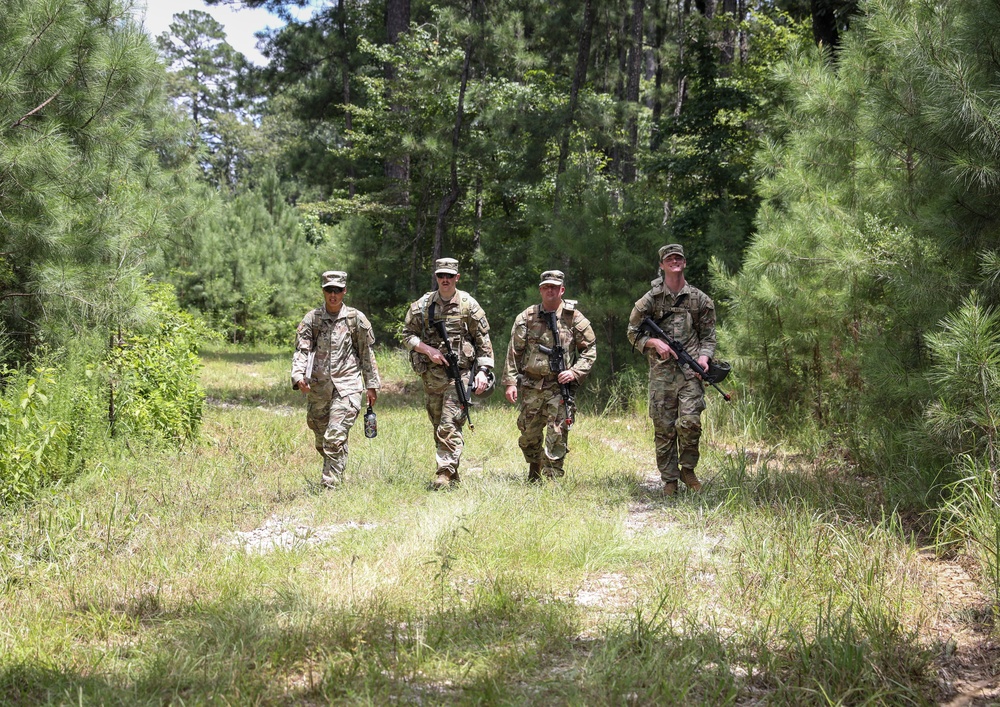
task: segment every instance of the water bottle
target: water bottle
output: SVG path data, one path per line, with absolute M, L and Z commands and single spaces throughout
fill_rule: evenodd
M 377 424 L 376 415 L 371 405 L 369 405 L 364 416 L 364 433 L 367 438 L 371 439 L 377 437 Z

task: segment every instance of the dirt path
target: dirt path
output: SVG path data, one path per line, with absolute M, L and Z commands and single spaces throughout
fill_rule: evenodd
M 963 562 L 938 558 L 928 551 L 921 553 L 921 560 L 933 582 L 931 589 L 938 593 L 941 609 L 930 629 L 923 637 L 928 643 L 944 646 L 942 654 L 935 663 L 940 688 L 947 697 L 941 704 L 951 707 L 994 705 L 1000 703 L 1000 646 L 991 636 L 991 603 Z
M 1000 705 L 1000 643 L 992 638 L 992 612 L 990 598 L 982 591 L 983 582 L 976 579 L 976 569 L 969 558 L 943 559 L 928 550 L 919 553 L 919 561 L 926 577 L 926 591 L 934 593 L 939 610 L 930 625 L 919 634 L 922 644 L 942 650 L 934 665 L 944 707 L 983 707 L 987 705 Z M 658 504 L 652 501 L 631 503 L 626 529 L 632 535 L 644 532 L 661 534 L 669 532 L 670 522 L 663 517 Z M 616 604 L 621 600 L 614 592 L 619 583 L 612 577 L 597 577 L 582 591 L 580 599 L 590 603 Z M 651 499 L 655 498 L 662 484 L 657 474 L 651 472 L 640 484 L 648 492 Z M 602 599 L 594 598 L 599 594 L 607 595 Z M 724 539 L 715 538 L 714 542 L 719 543 Z

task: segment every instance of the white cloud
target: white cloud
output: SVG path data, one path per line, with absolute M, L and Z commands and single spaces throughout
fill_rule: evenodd
M 251 62 L 258 65 L 264 65 L 266 61 L 256 47 L 256 40 L 254 33 L 268 27 L 277 28 L 283 24 L 281 20 L 262 8 L 250 9 L 243 8 L 235 9 L 231 6 L 223 5 L 208 6 L 201 0 L 146 0 L 144 25 L 150 36 L 155 37 L 168 30 L 174 14 L 192 10 L 198 10 L 208 13 L 225 27 L 228 42 Z M 143 0 L 138 1 L 140 19 L 142 16 Z

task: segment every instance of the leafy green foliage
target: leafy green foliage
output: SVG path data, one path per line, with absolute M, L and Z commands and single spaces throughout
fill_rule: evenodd
M 979 295 L 973 292 L 959 310 L 944 320 L 939 331 L 929 336 L 927 340 L 933 362 L 929 372 L 937 398 L 928 405 L 925 413 L 926 429 L 931 440 L 945 448 L 953 458 L 952 467 L 958 478 L 949 484 L 945 491 L 945 502 L 938 523 L 938 539 L 943 545 L 959 544 L 981 563 L 995 599 L 1000 596 L 1000 478 L 1000 448 L 997 443 L 1000 430 L 1000 313 L 983 305 Z
M 33 375 L 25 375 L 13 386 L 9 385 L 0 401 L 0 505 L 4 505 L 13 499 L 30 494 L 42 486 L 54 480 L 68 451 L 71 428 L 70 421 L 64 417 L 53 414 L 51 397 L 57 387 L 56 369 L 43 367 L 36 370 Z
M 768 131 L 781 89 L 772 80 L 769 69 L 793 48 L 804 45 L 804 27 L 790 22 L 786 16 L 755 13 L 741 22 L 722 14 L 712 21 L 695 21 L 684 41 L 680 71 L 685 80 L 683 94 L 677 98 L 678 109 L 668 114 L 654 132 L 659 145 L 649 158 L 651 169 L 666 197 L 670 239 L 683 243 L 698 244 L 689 257 L 689 276 L 695 281 L 706 281 L 708 260 L 714 256 L 732 268 L 737 267 L 748 240 L 759 203 L 753 171 L 754 156 L 762 136 Z M 725 63 L 719 55 L 714 37 L 725 30 L 743 32 L 754 38 L 753 49 L 742 61 Z
M 579 56 L 587 68 L 576 83 L 580 34 L 586 19 L 582 5 L 555 7 L 526 2 L 487 6 L 482 26 L 468 10 L 438 8 L 433 21 L 420 24 L 392 45 L 361 41 L 351 105 L 342 105 L 354 122 L 335 154 L 356 168 L 355 197 L 328 199 L 325 219 L 348 235 L 339 242 L 350 269 L 365 272 L 354 294 L 372 309 L 391 314 L 427 287 L 426 274 L 438 243 L 431 236 L 447 185 L 458 95 L 459 66 L 469 37 L 475 49 L 464 104 L 465 121 L 458 136 L 456 170 L 462 194 L 448 216 L 440 245 L 442 254 L 458 256 L 463 265 L 463 285 L 482 301 L 496 329 L 502 332 L 517 312 L 537 298 L 537 274 L 556 266 L 568 273 L 569 293 L 593 321 L 600 337 L 599 375 L 620 375 L 640 360 L 630 357 L 622 332 L 628 311 L 655 272 L 655 250 L 669 238 L 687 242 L 692 254 L 691 281 L 710 291 L 706 264 L 713 253 L 734 268 L 739 262 L 759 199 L 753 193 L 752 153 L 783 88 L 770 80 L 766 67 L 802 38 L 802 30 L 782 16 L 757 15 L 743 24 L 722 17 L 710 23 L 690 13 L 680 33 L 656 34 L 657 87 L 645 84 L 639 104 L 627 105 L 622 100 L 619 33 L 630 12 L 625 4 L 595 3 L 590 51 Z M 622 170 L 627 116 L 635 116 L 642 135 L 636 155 L 640 179 L 626 183 Z M 717 51 L 719 33 L 737 26 L 744 35 L 746 56 L 725 66 Z M 381 166 L 406 162 L 405 199 L 400 200 Z M 344 174 L 327 173 L 321 184 L 339 196 L 346 192 Z M 667 22 L 670 8 L 650 7 L 650 21 Z M 664 229 L 665 206 L 674 216 Z M 684 48 L 685 64 L 672 62 Z M 652 102 L 667 111 L 650 112 Z M 684 99 L 673 94 L 683 84 Z
M 122 430 L 131 436 L 158 438 L 175 442 L 189 440 L 195 436 L 200 426 L 204 401 L 204 393 L 198 379 L 200 364 L 197 353 L 199 343 L 208 333 L 196 318 L 177 309 L 176 299 L 170 287 L 162 284 L 147 289 L 157 319 L 150 331 L 127 334 L 112 351 L 109 362 L 115 407 L 114 431 Z
M 30 496 L 46 485 L 71 479 L 82 469 L 85 462 L 101 450 L 107 425 L 104 380 L 99 368 L 92 362 L 100 344 L 92 338 L 85 338 L 60 351 L 40 355 L 33 366 L 3 370 L 3 391 L 0 397 L 0 506 L 17 499 Z

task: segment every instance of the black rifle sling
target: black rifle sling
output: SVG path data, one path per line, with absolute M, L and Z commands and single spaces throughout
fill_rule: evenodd
M 448 338 L 446 326 L 442 323 L 442 329 L 438 332 L 442 337 L 446 352 L 454 358 L 454 382 L 460 403 L 464 411 L 469 425 L 469 429 L 474 431 L 474 426 L 471 421 L 470 408 L 472 404 L 471 397 L 474 386 L 474 378 L 477 367 L 475 363 L 470 369 L 470 374 L 467 386 L 463 384 L 459 367 L 460 354 L 462 344 L 460 338 L 459 347 L 459 352 L 454 351 Z M 431 330 L 435 329 L 435 316 L 436 302 L 432 300 L 429 307 L 427 320 L 425 324 L 429 324 Z
M 544 317 L 548 324 L 550 330 L 553 336 L 553 348 L 561 347 L 561 342 L 557 322 L 556 312 L 545 312 L 539 304 L 539 315 Z
M 427 323 L 431 332 L 435 331 L 435 317 L 436 301 L 431 300 L 428 310 L 428 319 Z M 442 327 L 444 335 L 442 341 L 447 351 L 453 351 L 450 340 L 447 337 L 447 331 L 446 327 Z M 455 352 L 455 356 L 460 356 L 460 352 Z M 441 331 L 437 333 L 441 336 Z
M 558 327 L 556 312 L 544 312 L 539 304 L 539 316 L 545 316 L 553 336 L 553 345 L 550 356 L 550 369 L 556 373 L 557 377 L 561 371 L 566 370 L 564 354 L 565 350 L 562 345 Z M 573 425 L 575 405 L 570 385 L 565 383 L 559 383 L 561 395 L 565 410 L 565 423 L 567 430 Z M 554 358 L 558 352 L 559 357 L 558 364 L 553 366 Z

